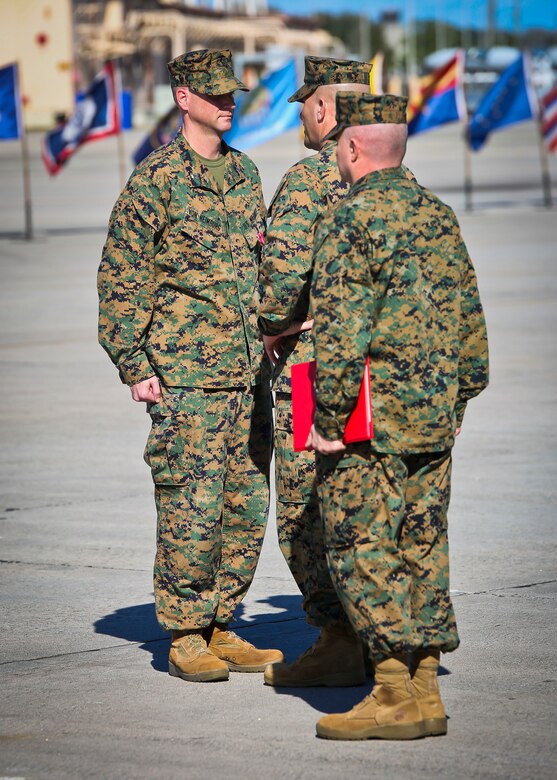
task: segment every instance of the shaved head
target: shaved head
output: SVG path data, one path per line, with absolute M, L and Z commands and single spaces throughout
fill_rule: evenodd
M 339 168 L 342 178 L 349 183 L 354 183 L 368 173 L 386 168 L 395 168 L 400 166 L 405 156 L 408 132 L 406 124 L 379 124 L 360 125 L 348 127 L 340 135 L 337 147 L 337 156 Z
M 348 141 L 355 139 L 360 146 L 365 157 L 387 167 L 398 167 L 401 163 L 406 152 L 407 132 L 407 124 L 371 124 L 369 125 L 360 125 L 346 128 L 344 132 L 347 136 Z
M 304 143 L 307 148 L 318 150 L 322 147 L 322 139 L 336 125 L 336 96 L 338 92 L 345 91 L 364 93 L 370 93 L 369 84 L 355 84 L 331 84 L 319 86 L 315 91 L 304 100 L 300 114 L 304 129 Z

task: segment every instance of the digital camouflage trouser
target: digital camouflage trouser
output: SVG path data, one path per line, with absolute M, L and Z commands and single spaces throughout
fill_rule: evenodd
M 187 388 L 165 392 L 162 401 L 149 407 L 153 426 L 145 449 L 145 460 L 150 465 L 154 482 L 157 511 L 157 548 L 154 569 L 154 586 L 157 617 L 163 629 L 174 630 L 206 627 L 213 621 L 228 623 L 252 581 L 263 541 L 269 505 L 269 471 L 272 437 L 272 407 L 270 391 L 259 386 L 256 390 L 210 390 Z
M 320 456 L 318 460 L 319 484 L 329 565 L 339 596 L 352 624 L 370 650 L 370 656 L 375 659 L 425 648 L 453 651 L 459 644 L 454 613 L 449 593 L 449 576 L 447 514 L 450 495 L 451 452 L 403 456 L 370 453 L 369 445 L 351 445 L 343 456 Z
M 337 623 L 348 624 L 348 619 L 341 605 L 329 573 L 325 552 L 322 524 L 317 497 L 315 456 L 313 452 L 293 452 L 291 394 L 276 394 L 275 413 L 275 464 L 277 508 L 277 531 L 280 548 L 296 582 L 303 596 L 303 607 L 310 625 L 325 627 Z

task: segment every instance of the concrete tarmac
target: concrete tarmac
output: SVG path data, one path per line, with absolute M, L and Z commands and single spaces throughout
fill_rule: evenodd
M 0 144 L 0 213 L 2 406 L 1 501 L 0 779 L 103 778 L 219 778 L 329 780 L 346 777 L 546 780 L 555 777 L 556 708 L 555 605 L 557 570 L 555 554 L 557 361 L 557 207 L 543 208 L 534 125 L 526 124 L 494 136 L 473 161 L 475 211 L 463 212 L 463 157 L 457 127 L 447 127 L 410 140 L 407 161 L 420 180 L 456 208 L 477 271 L 489 328 L 492 368 L 490 388 L 470 405 L 455 450 L 454 485 L 450 516 L 452 587 L 462 643 L 458 651 L 443 658 L 442 692 L 450 719 L 448 737 L 410 742 L 335 742 L 316 739 L 314 726 L 321 714 L 346 710 L 368 693 L 372 684 L 350 689 L 270 689 L 259 674 L 232 674 L 227 683 L 191 684 L 167 675 L 168 637 L 156 626 L 152 591 L 155 521 L 150 474 L 141 457 L 149 426 L 143 407 L 134 404 L 96 340 L 96 273 L 109 213 L 120 187 L 115 140 L 110 139 L 85 146 L 56 178 L 49 179 L 40 162 L 37 136 L 31 137 L 35 239 L 24 242 L 19 144 Z M 312 641 L 316 632 L 304 623 L 299 594 L 277 547 L 273 513 L 254 584 L 237 614 L 236 631 L 261 646 L 280 647 L 291 660 Z M 285 168 L 304 154 L 297 132 L 251 151 L 262 172 L 267 203 Z M 554 154 L 550 167 L 557 201 L 557 158 Z M 125 136 L 128 153 L 137 145 L 140 133 Z

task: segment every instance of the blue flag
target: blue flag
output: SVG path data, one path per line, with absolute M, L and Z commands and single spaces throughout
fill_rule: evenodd
M 473 150 L 478 150 L 483 146 L 490 133 L 519 122 L 534 118 L 536 111 L 535 97 L 531 89 L 527 71 L 527 63 L 525 55 L 520 55 L 518 59 L 509 66 L 482 99 L 468 125 L 469 143 Z
M 120 118 L 117 71 L 113 63 L 108 62 L 94 80 L 82 99 L 77 105 L 73 116 L 61 126 L 48 133 L 43 140 L 42 155 L 43 161 L 50 174 L 56 174 L 72 154 L 84 143 L 116 134 L 120 129 Z
M 289 104 L 286 99 L 297 90 L 295 60 L 291 59 L 281 68 L 265 76 L 251 92 L 239 94 L 231 129 L 223 136 L 226 143 L 244 150 L 265 142 L 299 125 L 299 106 L 295 103 Z
M 22 135 L 22 126 L 20 108 L 21 103 L 20 100 L 18 78 L 18 65 L 16 63 L 0 68 L 0 140 L 18 140 Z

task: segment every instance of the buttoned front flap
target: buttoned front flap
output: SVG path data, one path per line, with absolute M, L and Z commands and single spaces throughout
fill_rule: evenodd
M 253 209 L 252 202 L 241 214 L 237 224 L 245 242 L 243 246 L 243 251 L 245 251 L 247 246 L 249 256 L 259 265 L 260 252 L 264 241 L 265 229 L 265 225 L 259 213 Z
M 256 292 L 261 244 L 260 239 L 262 235 L 261 230 L 254 218 L 250 222 L 242 221 L 240 228 L 241 234 L 235 238 L 235 245 L 237 250 L 234 257 L 234 262 L 238 278 L 241 284 L 243 294 L 249 296 L 245 301 L 248 306 L 255 306 L 253 300 L 253 296 Z
M 196 212 L 189 210 L 182 221 L 181 232 L 198 244 L 200 244 L 213 252 L 226 251 L 225 232 L 225 227 L 222 223 L 218 214 L 214 214 L 203 211 Z
M 255 226 L 246 226 L 244 229 L 244 237 L 247 243 L 249 248 L 252 250 L 256 249 L 259 243 L 262 236 L 262 232 Z

